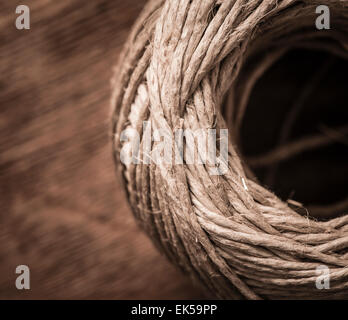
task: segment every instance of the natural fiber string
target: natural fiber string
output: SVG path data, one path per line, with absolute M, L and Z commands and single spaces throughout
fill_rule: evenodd
M 300 215 L 269 191 L 254 181 L 236 148 L 239 138 L 238 134 L 248 98 L 255 82 L 274 61 L 291 48 L 310 46 L 347 57 L 348 1 L 242 0 L 152 0 L 147 5 L 136 23 L 120 58 L 113 82 L 112 111 L 112 133 L 115 161 L 136 219 L 170 260 L 220 298 L 348 298 L 348 214 L 322 223 Z M 165 129 L 172 133 L 177 129 L 215 129 L 230 128 L 228 172 L 220 176 L 209 175 L 209 165 L 193 164 L 147 164 L 143 161 L 160 150 L 155 142 L 145 153 L 140 155 L 139 164 L 121 164 L 120 152 L 127 142 L 121 142 L 121 132 L 131 128 L 142 134 L 143 121 L 150 121 L 152 129 Z M 326 3 L 330 7 L 334 28 L 328 32 L 315 30 L 315 7 Z M 317 268 L 325 264 L 330 270 L 330 290 L 316 289 Z M 264 57 L 250 74 L 240 74 L 241 68 L 249 58 L 257 56 Z M 222 105 L 227 93 L 231 94 L 232 103 L 223 114 Z M 246 85 L 239 89 L 236 85 L 238 79 Z M 141 151 L 144 144 L 143 136 L 140 143 Z M 198 151 L 195 144 L 190 147 Z

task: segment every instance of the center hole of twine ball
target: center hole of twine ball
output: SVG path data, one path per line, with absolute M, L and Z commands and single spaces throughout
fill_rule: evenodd
M 296 207 L 296 211 L 324 220 L 347 213 L 348 207 L 348 80 L 348 61 L 342 58 L 327 52 L 296 49 L 288 52 L 272 65 L 256 82 L 250 94 L 240 131 L 240 151 L 246 163 L 257 178 L 259 182 L 274 192 L 283 200 Z

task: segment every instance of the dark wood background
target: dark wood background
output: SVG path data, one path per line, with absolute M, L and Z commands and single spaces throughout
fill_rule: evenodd
M 201 298 L 203 294 L 175 269 L 155 250 L 150 241 L 137 227 L 114 173 L 109 135 L 109 117 L 110 81 L 112 70 L 131 26 L 144 4 L 145 0 L 66 0 L 62 1 L 44 0 L 20 1 L 0 1 L 0 232 L 0 298 L 88 299 L 92 298 L 127 299 L 151 299 L 155 298 L 172 299 Z M 18 291 L 15 287 L 15 267 L 20 264 L 29 265 L 31 272 L 31 290 Z M 27 4 L 31 10 L 31 30 L 17 30 L 15 26 L 15 9 L 18 4 Z

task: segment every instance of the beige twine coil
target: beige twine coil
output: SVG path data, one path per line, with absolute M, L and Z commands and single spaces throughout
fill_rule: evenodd
M 320 221 L 298 214 L 293 208 L 256 182 L 237 150 L 239 129 L 242 121 L 247 99 L 254 84 L 264 71 L 286 51 L 295 47 L 319 48 L 347 58 L 348 1 L 336 0 L 303 0 L 151 0 L 146 6 L 136 23 L 121 56 L 113 81 L 112 122 L 113 154 L 133 211 L 138 222 L 170 260 L 193 278 L 201 283 L 217 297 L 230 299 L 329 298 L 348 298 L 348 214 L 326 221 Z M 132 128 L 141 134 L 144 121 L 150 121 L 153 130 L 163 128 L 173 133 L 177 129 L 216 129 L 229 128 L 228 171 L 221 176 L 211 175 L 209 164 L 145 164 L 143 160 L 159 150 L 154 142 L 147 153 L 139 153 L 140 163 L 121 164 L 120 153 L 127 141 L 121 141 L 123 131 Z M 330 8 L 332 28 L 328 31 L 315 29 L 316 7 L 325 4 Z M 316 286 L 318 266 L 328 266 L 330 273 L 330 289 L 319 290 Z M 247 74 L 241 74 L 240 70 L 250 57 L 257 57 L 259 61 Z M 235 98 L 224 115 L 222 105 L 225 97 L 232 94 Z M 236 90 L 237 81 L 243 81 L 242 85 Z M 191 148 L 198 149 L 194 143 Z

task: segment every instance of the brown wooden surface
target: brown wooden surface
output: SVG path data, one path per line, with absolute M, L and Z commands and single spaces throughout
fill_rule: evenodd
M 114 174 L 108 128 L 111 71 L 131 26 L 144 4 L 144 0 L 69 0 L 57 1 L 43 0 L 21 1 L 10 0 L 0 3 L 0 206 L 0 298 L 79 298 L 142 299 L 201 298 L 203 293 L 196 289 L 157 252 L 144 234 L 138 229 Z M 15 267 L 21 264 L 29 265 L 31 272 L 31 291 L 18 291 L 15 287 Z M 20 4 L 27 4 L 31 10 L 31 30 L 17 30 L 15 26 L 15 7 Z

